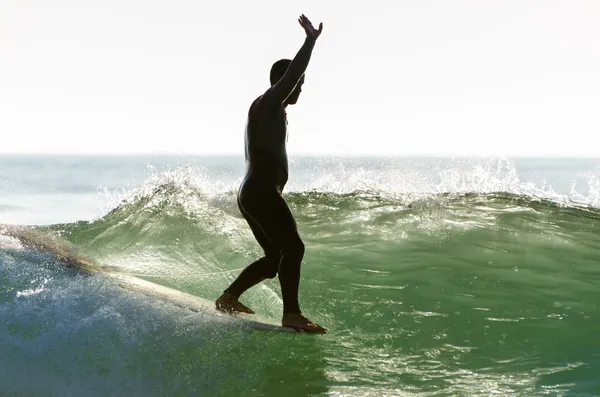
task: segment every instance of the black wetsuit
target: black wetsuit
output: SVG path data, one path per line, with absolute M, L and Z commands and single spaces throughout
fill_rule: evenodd
M 279 113 L 263 115 L 253 116 L 253 109 L 258 101 L 255 101 L 250 111 L 246 135 L 246 152 L 247 172 L 238 192 L 237 200 L 240 211 L 248 223 L 256 239 L 264 251 L 265 255 L 245 268 L 238 277 L 225 292 L 238 297 L 249 288 L 265 279 L 279 276 L 284 304 L 284 313 L 300 313 L 298 298 L 298 290 L 300 275 L 300 268 L 304 253 L 304 245 L 298 233 L 296 222 L 287 204 L 281 195 L 288 178 L 287 155 L 285 149 L 285 137 L 279 134 L 286 134 L 286 124 L 285 113 L 281 108 L 281 120 Z

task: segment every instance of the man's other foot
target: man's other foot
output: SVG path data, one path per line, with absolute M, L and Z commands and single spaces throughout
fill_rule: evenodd
M 299 332 L 303 332 L 316 333 L 322 334 L 326 333 L 326 329 L 317 324 L 314 323 L 301 314 L 299 313 L 287 313 L 283 315 L 282 326 L 292 328 Z
M 216 300 L 215 305 L 216 309 L 223 312 L 230 313 L 239 313 L 254 314 L 255 312 L 251 309 L 239 302 L 239 300 L 229 293 L 225 293 Z

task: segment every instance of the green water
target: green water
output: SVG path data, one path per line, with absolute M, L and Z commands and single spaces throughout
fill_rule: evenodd
M 2 238 L 0 281 L 0 396 L 116 395 L 285 396 L 589 396 L 600 395 L 600 293 L 600 210 L 590 206 L 559 203 L 529 195 L 490 193 L 398 195 L 357 192 L 346 194 L 307 191 L 286 194 L 306 246 L 299 299 L 306 315 L 329 329 L 324 336 L 249 331 L 219 320 L 121 289 L 100 275 L 86 276 L 66 267 L 50 253 L 27 249 L 7 237 Z M 166 184 L 139 192 L 96 221 L 49 225 L 36 229 L 56 236 L 101 263 L 208 299 L 215 299 L 242 268 L 262 254 L 235 205 L 233 192 L 208 196 L 189 186 Z M 276 319 L 281 317 L 281 298 L 276 278 L 247 292 L 241 299 L 259 313 Z

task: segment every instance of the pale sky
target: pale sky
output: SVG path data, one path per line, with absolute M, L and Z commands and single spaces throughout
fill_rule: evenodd
M 243 154 L 243 132 L 247 110 L 252 100 L 268 88 L 270 64 L 281 58 L 293 58 L 306 36 L 296 19 L 303 12 L 316 24 L 323 22 L 325 28 L 315 47 L 299 104 L 289 109 L 289 154 L 408 155 L 600 155 L 600 2 L 595 0 L 539 0 L 339 1 L 307 0 L 300 2 L 256 0 L 207 1 L 75 0 L 0 0 L 0 153 L 162 153 Z

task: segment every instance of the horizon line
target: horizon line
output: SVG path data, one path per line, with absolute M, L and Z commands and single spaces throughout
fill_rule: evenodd
M 397 158 L 436 157 L 440 158 L 457 157 L 471 158 L 484 157 L 513 158 L 600 158 L 598 154 L 506 154 L 476 154 L 454 153 L 345 153 L 288 153 L 288 157 L 393 157 Z M 244 153 L 235 153 L 229 152 L 213 153 L 199 152 L 195 153 L 185 152 L 118 152 L 116 153 L 106 152 L 4 152 L 0 151 L 0 156 L 27 156 L 32 157 L 36 156 L 40 157 L 45 156 L 49 157 L 56 156 L 117 157 L 147 156 L 166 157 L 180 156 L 191 157 L 244 157 Z

